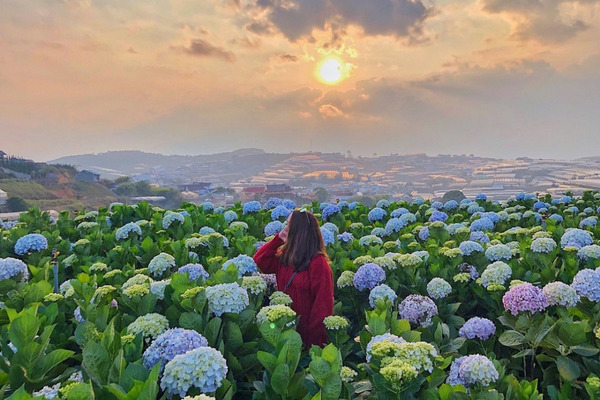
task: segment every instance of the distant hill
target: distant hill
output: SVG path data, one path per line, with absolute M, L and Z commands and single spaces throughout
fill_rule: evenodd
M 68 156 L 49 161 L 48 164 L 66 164 L 75 166 L 79 169 L 87 169 L 97 173 L 101 174 L 103 178 L 115 178 L 121 176 L 127 176 L 142 173 L 154 168 L 167 169 L 175 169 L 182 166 L 199 163 L 226 161 L 230 162 L 236 159 L 256 156 L 263 157 L 267 154 L 264 150 L 251 148 L 234 151 L 207 155 L 184 156 L 180 155 L 167 155 L 137 151 L 111 151 L 102 153 Z

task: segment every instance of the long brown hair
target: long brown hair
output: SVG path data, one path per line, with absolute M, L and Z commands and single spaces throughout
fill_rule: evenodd
M 315 216 L 309 211 L 302 209 L 302 211 L 294 210 L 288 224 L 290 224 L 286 243 L 281 247 L 280 258 L 280 262 L 284 265 L 290 265 L 297 272 L 306 270 L 314 257 L 319 254 L 327 256 L 319 224 Z

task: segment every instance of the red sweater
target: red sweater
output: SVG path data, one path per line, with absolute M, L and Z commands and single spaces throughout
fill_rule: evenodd
M 306 346 L 317 345 L 322 346 L 327 340 L 327 333 L 322 319 L 333 314 L 333 279 L 331 269 L 324 255 L 317 255 L 312 260 L 306 270 L 297 273 L 286 292 L 292 299 L 291 307 L 300 317 L 297 330 Z M 280 264 L 277 254 L 278 248 L 285 242 L 276 234 L 273 239 L 259 248 L 254 257 L 257 266 L 263 273 L 276 274 L 277 290 L 283 290 L 293 273 L 293 267 Z

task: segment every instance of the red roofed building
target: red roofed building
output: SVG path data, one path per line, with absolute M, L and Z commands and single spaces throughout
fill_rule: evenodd
M 260 200 L 264 194 L 266 189 L 265 186 L 254 186 L 250 187 L 247 187 L 243 189 L 241 196 L 241 200 L 243 201 Z

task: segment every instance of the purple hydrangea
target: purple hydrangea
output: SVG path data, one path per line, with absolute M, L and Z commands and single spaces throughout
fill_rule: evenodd
M 466 321 L 464 325 L 459 329 L 459 335 L 464 338 L 471 339 L 477 338 L 482 340 L 486 340 L 493 336 L 496 330 L 494 323 L 489 319 L 477 317 L 473 317 Z
M 354 238 L 352 234 L 349 232 L 344 232 L 341 234 L 337 235 L 337 239 L 345 243 L 352 242 Z
M 356 288 L 361 291 L 366 289 L 370 290 L 381 283 L 386 279 L 386 275 L 384 270 L 379 265 L 372 263 L 368 263 L 361 266 L 355 274 L 353 279 L 353 283 Z
M 584 269 L 578 272 L 575 276 L 571 285 L 579 296 L 585 297 L 592 301 L 596 302 L 600 302 L 600 270 Z
M 208 279 L 209 275 L 208 273 L 201 264 L 194 264 L 190 263 L 183 266 L 179 268 L 177 272 L 183 274 L 187 273 L 191 281 L 195 281 L 201 277 L 204 279 Z
M 433 300 L 425 296 L 412 294 L 405 298 L 399 305 L 399 313 L 401 318 L 405 319 L 414 324 L 420 325 L 422 327 L 429 327 L 432 323 L 432 318 L 438 314 L 438 309 Z
M 461 263 L 458 267 L 458 271 L 461 273 L 468 273 L 471 280 L 475 280 L 479 278 L 479 273 L 475 267 L 474 266 L 467 263 Z
M 490 240 L 488 236 L 485 232 L 479 231 L 473 231 L 475 232 L 471 232 L 469 240 L 472 241 L 482 243 L 488 243 L 491 241 Z
M 486 357 L 475 353 L 474 355 L 464 356 L 453 361 L 450 370 L 447 380 L 447 383 L 453 386 L 456 385 L 462 385 L 466 387 L 473 386 L 477 384 L 488 386 L 499 379 L 499 375 L 493 363 Z
M 208 346 L 207 339 L 195 331 L 181 328 L 170 329 L 159 335 L 146 350 L 143 354 L 143 364 L 147 369 L 151 369 L 156 363 L 161 362 L 161 370 L 166 363 L 173 359 L 177 355 L 185 353 L 196 348 Z
M 544 311 L 549 305 L 545 295 L 541 289 L 529 283 L 523 283 L 513 287 L 503 295 L 503 303 L 505 310 L 510 312 L 512 315 L 516 315 L 522 312 L 531 312 L 531 313 Z

